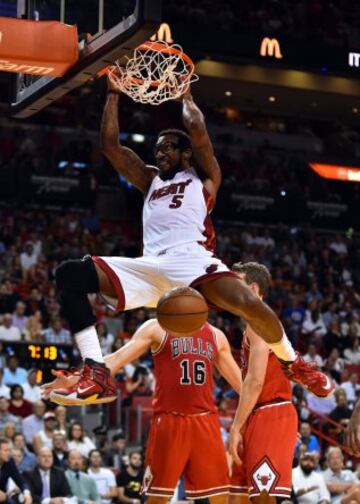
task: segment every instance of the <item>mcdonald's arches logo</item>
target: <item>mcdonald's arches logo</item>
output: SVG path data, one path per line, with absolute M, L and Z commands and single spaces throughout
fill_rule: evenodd
M 152 41 L 162 41 L 170 44 L 174 42 L 173 38 L 172 37 L 171 29 L 168 23 L 162 23 L 159 28 L 157 32 L 149 39 Z
M 283 58 L 283 56 L 281 52 L 280 44 L 278 40 L 274 38 L 270 39 L 269 37 L 264 37 L 262 40 L 260 48 L 260 55 L 263 57 L 276 57 L 274 58 L 279 59 Z

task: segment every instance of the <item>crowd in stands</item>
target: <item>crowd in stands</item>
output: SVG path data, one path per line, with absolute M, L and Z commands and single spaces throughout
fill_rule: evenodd
M 241 194 L 273 198 L 271 209 L 278 215 L 280 211 L 285 219 L 294 213 L 293 221 L 304 222 L 310 218 L 306 213 L 308 200 L 347 205 L 348 209 L 359 205 L 360 196 L 358 184 L 346 184 L 321 178 L 309 168 L 309 162 L 318 160 L 318 152 L 305 152 L 301 150 L 301 140 L 297 150 L 288 150 L 272 144 L 272 135 L 283 130 L 284 135 L 304 135 L 310 138 L 318 138 L 328 163 L 357 167 L 359 151 L 358 132 L 350 127 L 314 123 L 310 131 L 302 121 L 240 113 L 234 109 L 218 107 L 207 111 L 208 125 L 228 125 L 230 131 L 236 126 L 239 133 L 214 133 L 216 153 L 224 174 L 224 181 L 217 203 L 217 212 L 225 218 L 242 218 L 236 197 Z M 101 155 L 97 133 L 82 129 L 82 126 L 73 121 L 70 128 L 60 134 L 58 129 L 20 127 L 12 123 L 0 129 L 0 178 L 4 183 L 0 184 L 0 196 L 10 201 L 38 203 L 38 194 L 45 199 L 49 188 L 34 186 L 33 176 L 67 177 L 85 185 L 81 195 L 87 206 L 95 205 L 97 197 L 96 188 L 105 186 L 124 190 L 132 198 L 131 188 L 120 181 L 117 175 Z M 173 105 L 168 109 L 153 115 L 141 108 L 133 110 L 126 101 L 122 100 L 126 122 L 123 127 L 122 144 L 134 149 L 147 163 L 155 163 L 151 153 L 155 138 L 154 133 L 165 127 L 181 125 L 178 106 Z M 79 103 L 70 95 L 69 100 L 71 113 L 64 117 L 84 118 L 91 108 L 84 107 L 85 112 L 73 113 Z M 241 135 L 247 131 L 254 131 L 268 136 L 250 145 Z M 98 129 L 101 111 L 97 101 L 96 118 L 91 117 L 88 122 Z M 291 212 L 279 210 L 285 201 Z M 44 114 L 52 122 L 51 107 Z M 22 261 L 32 262 L 31 255 L 24 255 Z M 63 117 L 54 106 L 54 118 Z M 61 196 L 66 197 L 66 193 L 59 190 Z
M 359 41 L 358 21 L 360 13 L 358 6 L 354 8 L 354 4 L 348 0 L 338 0 L 330 2 L 323 0 L 298 1 L 284 0 L 272 0 L 244 1 L 228 0 L 224 2 L 209 0 L 201 0 L 195 3 L 190 0 L 179 2 L 172 0 L 164 5 L 164 13 L 167 20 L 221 29 L 255 33 L 260 31 L 269 34 L 279 34 L 294 38 L 309 40 L 319 40 L 336 45 L 355 44 Z

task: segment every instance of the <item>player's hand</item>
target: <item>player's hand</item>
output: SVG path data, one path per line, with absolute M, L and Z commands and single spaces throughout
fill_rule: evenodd
M 356 456 L 360 456 L 360 403 L 358 402 L 353 412 L 349 422 L 348 426 L 345 431 L 345 445 L 352 454 Z
M 240 458 L 239 454 L 242 454 L 243 450 L 243 437 L 241 433 L 238 429 L 231 428 L 228 442 L 229 446 L 229 451 L 234 461 L 237 465 L 242 465 L 242 462 Z
M 50 394 L 53 390 L 66 388 L 65 389 L 69 388 L 74 385 L 79 381 L 80 375 L 73 375 L 65 376 L 61 371 L 51 370 L 52 375 L 57 378 L 51 382 L 43 384 L 41 387 L 41 394 L 44 399 L 48 399 Z
M 120 90 L 119 89 L 109 77 L 110 73 L 116 76 L 120 77 L 120 72 L 118 67 L 114 65 L 108 68 L 107 77 L 107 85 L 108 91 L 114 91 L 119 94 L 120 94 Z

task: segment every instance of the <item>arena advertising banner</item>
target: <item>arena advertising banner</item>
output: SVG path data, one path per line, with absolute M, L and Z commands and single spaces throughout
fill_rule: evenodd
M 38 200 L 43 202 L 62 203 L 67 202 L 72 203 L 76 202 L 80 204 L 85 204 L 90 201 L 92 191 L 91 190 L 91 180 L 89 176 L 69 177 L 57 177 L 32 175 L 30 180 L 31 194 L 36 196 Z
M 353 209 L 348 205 L 323 201 L 293 199 L 292 197 L 286 194 L 281 195 L 277 198 L 263 196 L 233 193 L 226 206 L 222 206 L 221 198 L 218 199 L 219 212 L 223 218 L 234 218 L 251 222 L 281 222 L 289 224 L 301 224 L 307 222 L 312 222 L 314 226 L 343 229 L 344 223 L 351 223 L 355 214 Z

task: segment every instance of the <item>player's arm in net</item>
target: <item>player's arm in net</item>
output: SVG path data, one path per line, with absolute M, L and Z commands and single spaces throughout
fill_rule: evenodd
M 262 339 L 248 327 L 247 334 L 250 345 L 250 353 L 247 373 L 242 386 L 241 393 L 232 427 L 230 433 L 229 444 L 230 452 L 236 463 L 240 463 L 238 452 L 239 442 L 241 445 L 241 431 L 256 404 L 263 387 L 268 363 L 269 353 L 268 347 Z
M 120 144 L 119 135 L 119 118 L 118 116 L 119 94 L 113 91 L 111 82 L 109 81 L 109 87 L 106 102 L 103 113 L 101 125 L 101 145 L 102 151 L 112 165 L 114 169 L 128 181 L 144 193 L 148 191 L 152 180 L 154 176 L 154 172 L 150 169 L 134 151 Z
M 223 378 L 228 382 L 235 391 L 239 394 L 242 386 L 242 378 L 240 369 L 235 360 L 231 352 L 231 349 L 228 341 L 224 333 L 218 329 L 213 328 L 216 334 L 217 343 L 218 351 L 217 355 L 214 361 L 214 364 Z
M 189 133 L 194 157 L 201 175 L 204 177 L 204 185 L 213 198 L 215 199 L 221 183 L 221 171 L 218 163 L 214 155 L 214 151 L 212 143 L 208 134 L 203 113 L 200 110 L 195 103 L 190 91 L 183 96 L 183 107 L 182 112 L 184 125 Z

